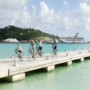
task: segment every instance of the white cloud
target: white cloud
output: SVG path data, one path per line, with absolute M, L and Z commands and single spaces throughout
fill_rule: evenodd
M 57 23 L 60 19 L 61 17 L 61 12 L 56 13 L 55 14 L 54 9 L 49 9 L 46 3 L 43 1 L 44 2 L 40 2 L 40 5 L 41 9 L 38 17 L 38 21 L 41 23 L 46 24 L 51 24 L 49 25 Z
M 55 9 L 52 8 L 51 10 L 48 6 L 44 1 L 40 2 L 40 12 L 36 13 L 37 11 L 36 11 L 36 6 L 34 5 L 31 6 L 33 8 L 33 12 L 31 13 L 30 10 L 27 8 L 26 4 L 28 0 L 22 0 L 22 1 L 18 0 L 12 2 L 12 0 L 7 0 L 6 3 L 5 0 L 0 0 L 0 20 L 1 22 L 0 22 L 0 27 L 3 27 L 8 25 L 15 25 L 15 26 L 19 26 L 19 27 L 32 27 L 32 28 L 37 28 L 37 29 L 40 29 L 45 31 L 45 30 L 54 30 L 54 31 L 58 29 L 58 30 L 90 30 L 90 6 L 89 5 L 87 5 L 87 3 L 84 2 L 84 3 L 82 3 L 80 2 L 80 4 L 77 9 L 74 10 L 72 12 L 70 11 L 67 12 L 68 12 L 63 14 L 61 13 L 61 11 L 56 12 Z M 67 5 L 69 4 L 65 1 L 64 4 Z M 66 2 L 67 4 L 65 4 L 65 2 Z M 9 1 L 7 2 L 7 1 Z M 19 3 L 21 3 L 19 4 Z M 5 3 L 4 2 L 5 2 Z M 5 6 L 6 5 L 6 6 Z
M 85 3 L 80 3 L 80 7 L 75 11 L 75 14 L 78 15 L 79 18 L 80 16 L 79 21 L 80 29 L 83 30 L 90 30 L 90 22 L 89 24 L 90 16 L 90 6 L 88 5 L 86 4 L 88 3 L 83 2 Z M 76 15 L 76 17 L 77 17 L 77 16 Z
M 25 5 L 26 4 L 28 0 L 0 0 L 0 8 L 5 9 L 10 9 L 10 10 L 14 9 L 18 9 Z
M 86 2 L 90 1 L 90 0 L 84 0 L 82 1 Z
M 63 4 L 67 6 L 68 5 L 67 1 L 64 1 Z
M 19 0 L 13 0 L 15 1 L 9 0 L 0 0 L 0 19 L 1 23 L 0 21 L 0 27 L 3 27 L 9 25 L 14 25 L 22 27 L 27 26 L 28 26 L 28 22 L 30 25 L 31 16 L 28 10 L 27 9 L 26 4 L 28 0 L 21 0 L 23 1 Z
M 36 6 L 32 5 L 33 10 L 36 11 Z

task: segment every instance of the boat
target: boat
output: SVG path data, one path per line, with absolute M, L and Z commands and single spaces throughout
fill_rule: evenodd
M 54 40 L 55 40 L 56 43 L 59 43 L 59 41 L 60 40 L 56 39 L 53 40 L 53 39 L 51 39 L 45 43 L 49 44 L 53 44 L 54 42 Z
M 53 44 L 55 42 L 53 41 L 49 41 L 45 43 L 49 44 Z
M 85 43 L 85 39 L 82 37 L 78 37 L 78 34 L 80 33 L 75 33 L 77 34 L 73 37 L 69 36 L 64 36 L 60 38 L 60 43 Z

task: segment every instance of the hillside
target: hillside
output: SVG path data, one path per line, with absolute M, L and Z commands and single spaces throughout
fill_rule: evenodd
M 21 28 L 13 26 L 6 26 L 8 27 L 0 28 L 0 40 L 2 40 L 8 38 L 15 38 L 19 40 L 28 40 L 40 37 L 49 37 L 55 39 L 61 39 L 57 36 L 51 35 L 47 33 L 43 32 L 39 30 L 37 30 L 33 28 Z

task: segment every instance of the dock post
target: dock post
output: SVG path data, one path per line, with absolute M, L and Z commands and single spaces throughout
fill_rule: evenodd
M 79 51 L 79 54 L 81 54 L 81 51 Z
M 65 48 L 65 53 L 67 51 Z
M 82 57 L 81 60 L 82 63 L 84 61 L 84 57 Z
M 68 65 L 72 65 L 72 61 L 68 61 L 67 64 Z
M 88 53 L 90 53 L 90 50 L 88 50 Z
M 51 60 L 49 56 L 47 56 L 47 60 Z
M 53 66 L 49 66 L 43 69 L 45 69 L 45 71 L 51 71 L 55 69 L 55 68 L 54 64 Z
M 5 78 L 6 81 L 13 82 L 19 81 L 25 79 L 25 73 L 21 73 L 21 74 L 10 76 Z
M 68 53 L 66 53 L 66 56 L 68 56 Z
M 15 60 L 15 54 L 14 56 L 14 62 L 15 62 L 14 66 L 18 66 L 18 61 Z

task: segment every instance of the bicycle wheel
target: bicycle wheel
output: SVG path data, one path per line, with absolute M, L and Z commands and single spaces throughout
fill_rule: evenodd
M 29 52 L 28 57 L 29 62 L 31 60 L 30 57 L 31 59 L 31 54 Z
M 53 50 L 52 55 L 54 58 L 54 52 Z
M 22 58 L 19 59 L 22 61 L 24 61 L 24 53 L 22 53 Z
M 36 52 L 35 54 L 36 58 L 38 56 L 38 52 Z
M 56 50 L 56 58 L 58 56 L 58 52 Z

